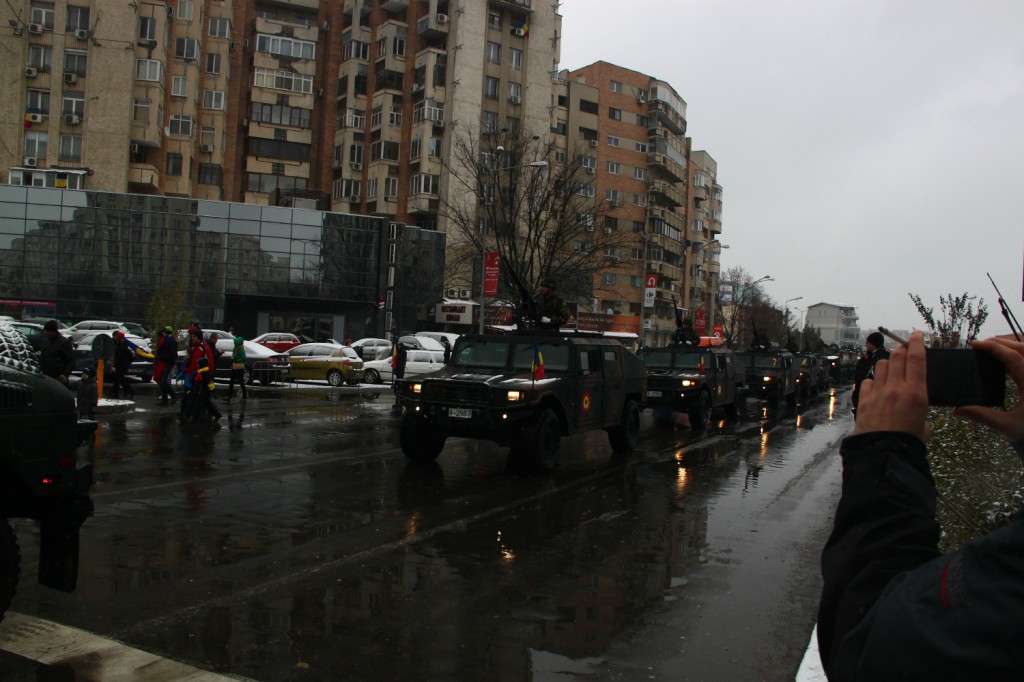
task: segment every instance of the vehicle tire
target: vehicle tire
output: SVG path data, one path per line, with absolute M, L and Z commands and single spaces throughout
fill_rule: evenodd
M 787 405 L 791 407 L 796 405 L 798 401 L 797 391 L 795 390 L 785 397 Z
M 140 382 L 143 383 L 147 383 L 151 382 L 153 378 L 151 374 L 145 374 L 140 377 Z
M 691 427 L 696 430 L 701 430 L 705 428 L 711 416 L 712 407 L 710 395 L 706 391 L 702 390 L 698 399 L 688 410 L 688 415 Z
M 406 411 L 402 416 L 399 429 L 400 446 L 406 457 L 412 461 L 422 463 L 435 461 L 443 449 L 446 438 L 433 433 L 428 422 L 411 411 Z
M 16 536 L 8 520 L 0 516 L 0 621 L 2 621 L 5 614 L 11 603 L 17 587 L 20 571 L 20 552 Z
M 333 369 L 328 372 L 326 379 L 330 386 L 335 387 L 341 386 L 343 382 L 343 378 L 341 373 L 338 369 Z
M 528 473 L 537 474 L 546 472 L 553 468 L 557 462 L 559 453 L 561 432 L 558 418 L 552 410 L 546 408 L 530 423 L 522 427 L 516 435 L 513 446 L 512 456 Z
M 738 419 L 743 410 L 745 400 L 742 394 L 738 390 L 734 401 L 725 407 L 726 418 L 732 421 L 734 421 Z
M 623 408 L 620 424 L 608 430 L 610 444 L 614 452 L 618 453 L 631 451 L 635 449 L 639 440 L 640 420 L 640 410 L 636 402 L 628 399 Z
M 365 369 L 364 379 L 365 383 L 372 384 L 381 384 L 381 378 L 379 372 L 375 369 Z
M 781 405 L 783 397 L 782 386 L 777 386 L 767 398 L 768 406 L 775 407 Z

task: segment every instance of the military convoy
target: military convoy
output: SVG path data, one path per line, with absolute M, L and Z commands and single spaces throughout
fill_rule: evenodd
M 662 423 L 671 421 L 673 411 L 687 414 L 692 428 L 698 429 L 705 428 L 715 408 L 724 408 L 726 417 L 734 420 L 747 400 L 743 372 L 733 351 L 721 347 L 673 345 L 668 347 L 643 349 L 639 354 L 649 372 L 644 407 L 653 409 L 656 421 Z
M 38 580 L 42 585 L 64 591 L 73 591 L 77 583 L 79 527 L 92 512 L 92 503 L 88 493 L 92 480 L 92 466 L 78 462 L 76 452 L 79 444 L 96 429 L 96 422 L 78 419 L 74 396 L 64 385 L 40 373 L 34 355 L 17 331 L 0 322 L 0 620 L 10 605 L 20 577 L 20 547 L 10 519 L 23 518 L 38 521 L 40 544 Z

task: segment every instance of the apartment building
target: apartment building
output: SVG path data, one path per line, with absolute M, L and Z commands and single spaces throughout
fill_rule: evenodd
M 854 306 L 822 302 L 807 306 L 804 326 L 813 328 L 817 330 L 823 342 L 827 345 L 835 344 L 841 347 L 852 346 L 860 347 L 860 331 L 857 312 Z
M 648 344 L 667 344 L 676 328 L 676 307 L 711 333 L 711 310 L 719 266 L 722 192 L 715 180 L 717 165 L 707 152 L 691 153 L 691 139 L 686 136 L 686 103 L 670 84 L 645 74 L 603 61 L 579 69 L 562 72 L 556 85 L 556 106 L 551 130 L 565 137 L 567 147 L 582 145 L 582 161 L 594 176 L 594 197 L 602 203 L 602 230 L 631 232 L 635 237 L 631 245 L 604 254 L 609 266 L 595 278 L 593 300 L 588 312 L 583 305 L 577 317 L 605 330 L 640 333 Z

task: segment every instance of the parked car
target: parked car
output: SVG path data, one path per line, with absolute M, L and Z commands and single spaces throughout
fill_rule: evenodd
M 245 368 L 243 372 L 243 380 L 247 385 L 258 381 L 265 386 L 275 383 L 287 383 L 290 378 L 290 368 L 286 354 L 275 352 L 265 346 L 246 340 L 242 342 L 246 355 Z M 218 336 L 216 347 L 221 353 L 215 367 L 215 378 L 226 380 L 230 379 L 231 365 L 231 354 L 233 350 L 233 339 L 229 333 L 223 330 L 203 329 L 204 339 L 209 340 L 214 333 Z M 178 358 L 184 359 L 188 341 L 188 330 L 180 330 L 175 334 L 179 344 Z
M 390 352 L 392 344 L 391 341 L 380 338 L 368 338 L 360 339 L 352 343 L 351 347 L 365 360 L 375 359 L 382 349 Z
M 123 325 L 126 330 L 131 333 L 143 338 L 151 338 L 151 334 L 142 324 L 131 322 L 124 322 Z
M 416 333 L 415 336 L 420 337 L 427 337 L 443 343 L 442 339 L 447 339 L 450 347 L 454 348 L 455 343 L 461 334 L 447 332 L 429 331 L 421 331 Z
M 63 334 L 70 337 L 73 343 L 77 343 L 81 337 L 91 332 L 105 331 L 110 335 L 119 330 L 126 333 L 129 331 L 122 323 L 102 320 L 86 320 L 59 331 Z
M 443 351 L 431 351 L 414 349 L 407 351 L 405 377 L 436 371 L 444 367 L 443 356 Z M 393 381 L 392 356 L 390 350 L 382 350 L 376 359 L 364 363 L 366 383 L 377 384 L 384 382 L 389 382 Z
M 97 336 L 104 336 L 110 338 L 111 348 L 113 343 L 113 331 L 98 331 L 81 334 L 77 342 L 73 342 L 73 353 L 75 364 L 75 371 L 79 372 L 85 367 L 95 365 L 99 359 L 93 351 Z M 134 377 L 147 384 L 153 378 L 154 360 L 148 359 L 135 355 L 128 373 L 128 377 Z M 130 333 L 125 333 L 125 338 L 147 352 L 151 352 L 149 340 Z M 113 354 L 111 350 L 111 356 L 107 358 L 104 367 L 104 379 L 110 381 L 113 377 L 113 365 L 112 358 Z
M 431 337 L 415 335 L 407 335 L 399 338 L 397 342 L 406 344 L 407 347 L 424 350 L 430 350 L 443 351 L 444 347 L 439 341 Z
M 253 342 L 267 347 L 279 353 L 284 353 L 295 347 L 303 343 L 296 335 L 289 333 L 273 332 L 269 332 L 256 337 L 252 340 Z
M 33 350 L 39 351 L 46 337 L 43 332 L 43 325 L 39 324 L 15 321 L 8 323 L 12 327 L 19 333 L 26 338 Z
M 326 380 L 331 386 L 339 386 L 343 383 L 355 386 L 364 380 L 364 363 L 355 350 L 350 347 L 336 345 L 328 343 L 307 343 L 295 347 L 288 351 L 288 362 L 290 366 L 292 379 Z

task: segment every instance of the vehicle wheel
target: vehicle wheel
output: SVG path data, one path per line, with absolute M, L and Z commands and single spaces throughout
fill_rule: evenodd
M 151 374 L 145 374 L 140 377 L 140 382 L 143 383 L 148 383 L 153 380 L 151 379 L 153 378 Z
M 656 426 L 664 428 L 674 427 L 675 423 L 675 414 L 670 408 L 662 406 L 654 407 L 653 414 L 654 422 Z
M 548 471 L 556 464 L 559 453 L 561 432 L 558 418 L 552 410 L 547 409 L 542 412 L 530 423 L 520 429 L 515 438 L 512 453 L 513 458 L 519 463 L 530 473 L 538 474 Z
M 428 422 L 411 411 L 406 411 L 402 416 L 399 429 L 400 446 L 406 457 L 415 462 L 430 462 L 435 460 L 443 449 L 446 438 L 433 433 Z
M 19 578 L 20 568 L 20 552 L 16 536 L 7 518 L 0 518 L 0 621 L 2 621 L 5 614 L 10 605 L 16 590 Z
M 725 407 L 725 413 L 728 420 L 738 420 L 740 413 L 743 411 L 744 397 L 738 390 L 734 401 Z
M 797 403 L 797 393 L 794 389 L 794 391 L 786 397 L 786 402 L 788 406 L 795 406 Z M 780 390 L 781 392 L 781 387 Z
M 628 400 L 624 406 L 620 424 L 608 430 L 610 444 L 614 452 L 629 452 L 635 449 L 639 439 L 640 419 L 640 411 L 636 401 Z
M 253 375 L 250 369 L 247 367 L 243 369 L 242 383 L 246 385 L 253 385 Z
M 381 384 L 381 379 L 380 375 L 378 371 L 374 369 L 366 369 L 364 376 L 364 382 L 371 384 Z
M 331 369 L 328 373 L 326 377 L 327 382 L 333 387 L 338 387 L 343 383 L 343 379 L 342 375 L 340 371 L 336 369 Z
M 781 403 L 783 398 L 782 387 L 778 385 L 767 398 L 768 406 L 778 407 Z
M 698 399 L 690 408 L 688 412 L 691 428 L 696 429 L 704 429 L 710 419 L 712 408 L 710 396 L 707 392 L 702 390 Z

